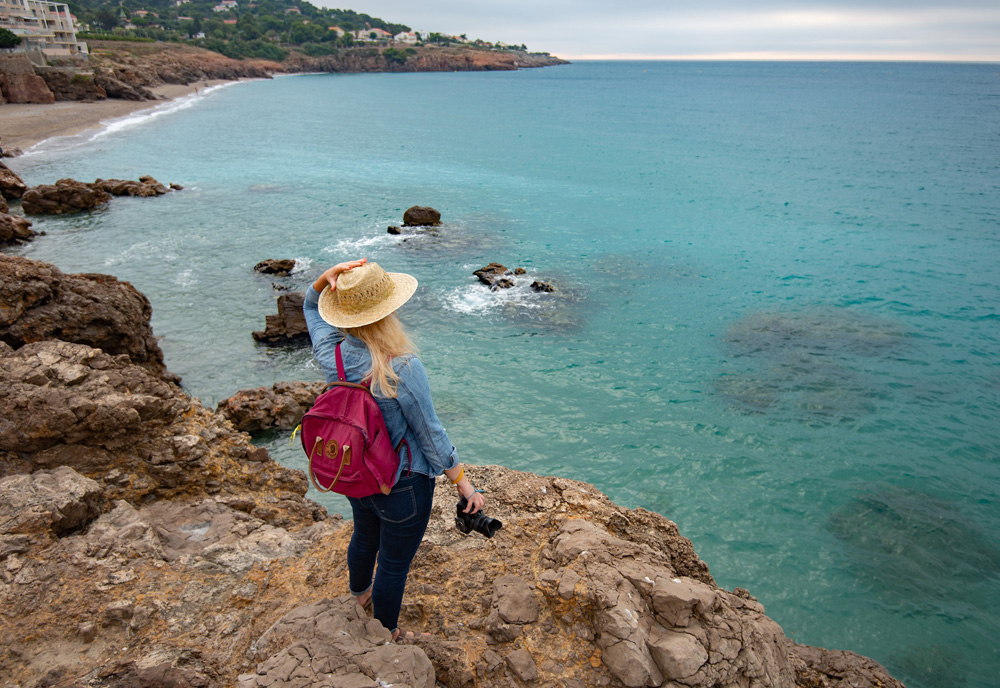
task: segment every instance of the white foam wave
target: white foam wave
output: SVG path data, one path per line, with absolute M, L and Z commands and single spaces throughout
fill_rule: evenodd
M 295 257 L 295 265 L 291 272 L 293 275 L 308 271 L 312 266 L 314 262 L 311 258 L 305 257 Z
M 192 286 L 197 283 L 197 279 L 194 277 L 192 268 L 179 272 L 174 279 L 176 285 L 182 288 L 187 288 Z
M 445 307 L 456 312 L 466 314 L 486 314 L 492 312 L 512 308 L 535 309 L 541 307 L 537 295 L 529 286 L 529 282 L 520 279 L 517 284 L 511 288 L 492 291 L 484 285 L 478 283 L 457 288 L 445 293 L 443 299 Z
M 357 238 L 359 239 L 343 239 L 323 249 L 324 252 L 340 255 L 347 254 L 353 255 L 363 251 L 364 249 L 377 248 L 389 245 L 393 243 L 394 239 L 392 235 L 385 234 L 376 236 Z
M 179 97 L 158 105 L 131 113 L 125 116 L 102 121 L 100 128 L 87 130 L 79 134 L 74 135 L 53 137 L 36 144 L 23 153 L 23 157 L 55 152 L 62 152 L 150 122 L 164 116 L 188 109 L 217 91 L 242 82 L 227 82 L 202 89 L 195 93 Z

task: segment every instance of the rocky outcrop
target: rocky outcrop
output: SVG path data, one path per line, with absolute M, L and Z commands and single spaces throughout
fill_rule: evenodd
M 3 204 L 4 207 L 0 213 L 0 245 L 18 243 L 22 243 L 29 240 L 37 234 L 31 227 L 32 223 L 28 220 L 20 216 L 8 214 L 5 201 Z
M 0 195 L 7 200 L 13 200 L 20 199 L 28 189 L 27 184 L 14 172 L 5 164 L 0 161 Z
M 162 195 L 181 188 L 173 184 L 168 188 L 149 175 L 143 175 L 138 181 L 115 179 L 98 179 L 92 183 L 86 183 L 71 179 L 58 180 L 54 185 L 40 185 L 29 189 L 23 194 L 22 207 L 27 214 L 62 214 L 80 212 L 90 210 L 103 206 L 114 196 L 148 197 Z
M 216 411 L 231 422 L 237 429 L 250 432 L 271 428 L 294 429 L 325 387 L 324 382 L 277 382 L 271 388 L 263 387 L 239 391 L 234 395 L 220 402 Z
M 443 46 L 426 45 L 398 52 L 394 55 L 385 55 L 379 47 L 361 46 L 340 50 L 337 55 L 330 56 L 310 57 L 300 54 L 293 54 L 281 63 L 266 63 L 266 68 L 275 72 L 295 73 L 300 72 L 405 72 L 504 71 L 567 64 L 564 60 L 544 54 L 519 51 L 499 51 L 480 49 L 470 46 Z
M 288 276 L 294 269 L 297 262 L 293 259 L 267 259 L 253 266 L 255 271 L 264 274 L 268 274 L 278 276 Z
M 65 274 L 53 265 L 21 257 L 0 254 L 0 340 L 15 348 L 47 339 L 59 339 L 93 346 L 113 355 L 123 354 L 132 362 L 148 369 L 155 374 L 174 380 L 178 379 L 166 371 L 161 350 L 149 324 L 152 310 L 148 299 L 127 282 L 122 282 L 111 276 L 95 274 Z
M 420 206 L 413 206 L 404 211 L 403 226 L 437 226 L 441 224 L 441 213 L 432 207 Z
M 22 197 L 22 208 L 26 214 L 63 214 L 81 212 L 98 208 L 111 200 L 111 195 L 96 186 L 71 179 L 62 179 L 51 185 L 38 185 L 27 190 Z
M 277 301 L 278 314 L 265 316 L 265 331 L 255 331 L 251 334 L 257 342 L 270 345 L 288 345 L 305 344 L 309 342 L 308 330 L 302 309 L 304 301 L 304 294 L 300 292 L 292 292 L 278 296 Z
M 45 104 L 54 102 L 55 97 L 42 78 L 37 75 L 27 55 L 23 53 L 0 54 L 0 91 L 4 102 L 20 104 Z
M 53 94 L 55 101 L 90 101 L 107 99 L 108 94 L 97 82 L 93 73 L 64 67 L 35 67 L 35 71 L 44 81 Z
M 107 92 L 108 97 L 132 100 L 151 100 L 157 97 L 148 89 L 165 84 L 187 84 L 212 80 L 236 80 L 246 78 L 270 78 L 268 71 L 248 62 L 229 58 L 217 53 L 191 46 L 168 43 L 134 43 L 111 41 L 89 41 L 95 83 Z
M 730 686 L 749 688 L 903 688 L 874 661 L 851 653 L 800 646 L 789 640 L 747 590 L 722 590 L 674 523 L 655 513 L 618 507 L 591 485 L 563 478 L 544 477 L 493 466 L 465 468 L 472 481 L 490 496 L 486 511 L 506 524 L 492 539 L 460 534 L 454 525 L 455 487 L 443 476 L 438 480 L 430 524 L 410 571 L 401 617 L 402 627 L 425 633 L 405 645 L 390 644 L 388 631 L 367 616 L 348 593 L 345 556 L 352 529 L 305 498 L 308 482 L 302 473 L 281 467 L 226 420 L 147 368 L 84 344 L 51 340 L 26 343 L 16 350 L 0 341 L 0 592 L 4 621 L 0 626 L 0 673 L 6 682 L 28 688 L 57 685 L 94 687 L 157 686 L 292 688 L 307 685 L 370 688 L 387 685 L 504 688 L 521 685 L 699 688 Z M 29 281 L 18 303 L 38 302 L 42 291 Z

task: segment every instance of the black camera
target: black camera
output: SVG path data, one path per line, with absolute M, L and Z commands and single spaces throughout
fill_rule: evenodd
M 456 510 L 457 515 L 455 520 L 458 530 L 464 534 L 468 534 L 473 531 L 479 532 L 487 538 L 491 538 L 497 530 L 501 529 L 503 524 L 500 520 L 488 517 L 481 510 L 475 513 L 464 513 L 464 509 L 466 509 L 468 504 L 467 499 L 463 497 L 458 503 Z

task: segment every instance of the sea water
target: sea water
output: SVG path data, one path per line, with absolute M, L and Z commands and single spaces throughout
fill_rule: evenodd
M 209 406 L 242 388 L 320 377 L 307 349 L 258 347 L 250 336 L 274 310 L 278 288 L 304 289 L 325 266 L 361 255 L 418 277 L 421 288 L 401 313 L 421 348 L 438 410 L 463 460 L 589 481 L 622 505 L 652 509 L 676 521 L 722 586 L 750 588 L 792 639 L 871 655 L 914 688 L 993 686 L 1000 661 L 1000 503 L 1000 271 L 1000 66 L 975 64 L 626 62 L 580 64 L 522 72 L 296 76 L 240 84 L 179 101 L 111 124 L 105 133 L 50 141 L 11 163 L 30 183 L 150 175 L 186 188 L 157 199 L 118 198 L 98 213 L 34 220 L 46 234 L 14 252 L 55 263 L 66 272 L 104 272 L 129 281 L 149 297 L 167 365 Z M 413 204 L 439 208 L 445 223 L 438 234 L 386 233 Z M 528 271 L 510 291 L 489 292 L 471 273 L 492 260 Z M 302 468 L 302 457 L 283 432 L 257 437 L 280 461 Z M 288 279 L 258 275 L 251 268 L 265 258 L 296 258 L 299 266 Z M 534 293 L 527 285 L 536 278 L 555 285 L 552 294 Z M 345 504 L 311 494 L 336 512 Z

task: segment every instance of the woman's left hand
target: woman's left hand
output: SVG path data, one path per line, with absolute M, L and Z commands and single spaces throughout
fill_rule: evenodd
M 321 292 L 325 286 L 329 285 L 331 291 L 335 291 L 337 279 L 342 273 L 363 265 L 367 262 L 367 258 L 363 258 L 357 260 L 347 261 L 336 265 L 326 270 L 316 281 L 313 286 L 316 290 Z

